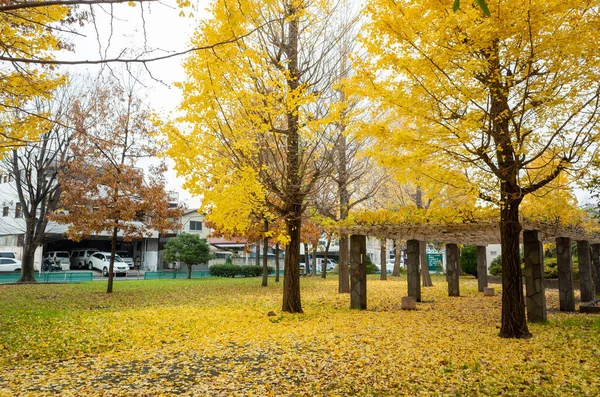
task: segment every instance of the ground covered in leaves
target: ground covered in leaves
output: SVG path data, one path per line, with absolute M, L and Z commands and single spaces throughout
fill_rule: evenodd
M 368 311 L 350 311 L 348 295 L 337 294 L 337 280 L 302 278 L 303 315 L 281 314 L 281 287 L 270 279 L 268 288 L 261 287 L 259 279 L 215 279 L 136 281 L 118 282 L 112 295 L 104 294 L 105 282 L 96 282 L 73 285 L 0 285 L 0 396 L 30 395 L 125 396 L 185 395 L 206 396 L 256 395 L 338 396 L 453 395 L 600 396 L 600 316 L 558 313 L 557 291 L 548 290 L 549 323 L 529 326 L 535 337 L 528 340 L 508 340 L 497 337 L 500 323 L 500 296 L 489 298 L 477 292 L 476 279 L 461 279 L 461 298 L 449 298 L 444 278 L 434 278 L 435 287 L 423 289 L 424 302 L 418 304 L 418 311 L 400 311 L 400 298 L 408 291 L 405 277 L 382 281 L 370 278 L 368 285 Z

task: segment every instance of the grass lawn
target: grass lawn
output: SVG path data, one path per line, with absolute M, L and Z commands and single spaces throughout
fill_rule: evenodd
M 106 282 L 59 285 L 0 286 L 0 396 L 33 395 L 130 396 L 181 395 L 208 396 L 253 395 L 344 396 L 429 395 L 462 396 L 516 395 L 523 396 L 600 396 L 600 316 L 559 313 L 557 291 L 548 290 L 549 323 L 529 326 L 535 337 L 528 340 L 499 339 L 501 297 L 482 297 L 474 279 L 461 279 L 461 298 L 448 298 L 444 277 L 434 277 L 434 287 L 423 289 L 423 300 L 416 311 L 401 311 L 399 305 L 407 290 L 405 277 L 383 281 L 368 279 L 368 311 L 349 310 L 349 295 L 338 295 L 336 277 L 327 280 L 302 278 L 303 315 L 280 314 L 281 288 L 271 277 L 267 289 L 260 286 L 260 278 L 134 281 L 116 283 L 113 295 L 104 294 Z

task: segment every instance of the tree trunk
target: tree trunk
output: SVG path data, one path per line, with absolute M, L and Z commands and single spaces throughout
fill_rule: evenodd
M 267 256 L 268 242 L 268 238 L 267 234 L 268 230 L 268 220 L 265 219 L 264 224 L 264 232 L 265 234 L 263 240 L 263 274 L 262 283 L 261 285 L 265 287 L 268 285 L 268 260 Z
M 387 280 L 387 239 L 384 238 L 380 240 L 381 244 L 380 245 L 380 265 L 381 271 L 380 276 L 380 280 Z
M 275 281 L 276 283 L 279 282 L 280 274 L 279 276 L 280 271 L 279 254 L 279 243 L 276 243 L 275 250 L 275 273 L 276 271 L 275 277 Z
M 519 156 L 514 150 L 509 123 L 510 112 L 508 88 L 498 79 L 494 78 L 488 82 L 490 107 L 490 128 L 489 132 L 496 146 L 495 152 L 497 165 L 497 169 L 494 173 L 500 181 L 500 230 L 502 249 L 502 315 L 500 336 L 510 338 L 527 338 L 531 336 L 526 321 L 522 274 L 520 263 L 520 238 L 521 226 L 519 220 L 519 206 L 523 198 L 523 191 L 517 182 L 520 169 L 517 160 Z M 490 47 L 484 53 L 492 76 L 503 73 L 500 62 L 498 41 L 494 41 Z
M 28 218 L 26 221 L 26 229 L 24 237 L 23 249 L 21 261 L 21 275 L 17 283 L 31 283 L 36 282 L 34 275 L 34 263 L 35 251 L 38 244 L 35 243 L 34 234 L 34 230 L 30 220 Z
M 421 276 L 422 278 L 422 286 L 427 287 L 432 287 L 433 285 L 430 274 L 429 270 L 426 249 L 428 243 L 424 241 L 420 241 L 419 245 L 420 253 Z
M 323 264 L 321 277 L 324 279 L 326 278 L 328 261 L 328 255 L 330 247 L 331 239 L 331 235 L 328 235 L 328 237 L 324 253 L 324 259 Z M 339 270 L 339 264 L 338 266 L 338 272 Z
M 402 253 L 400 246 L 400 241 L 398 240 L 394 240 L 394 254 L 395 256 L 394 261 L 394 265 L 392 273 L 392 276 L 397 277 L 401 276 L 400 275 L 400 256 Z
M 187 264 L 188 270 L 187 279 L 191 279 L 192 268 L 192 264 Z
M 506 186 L 502 186 L 502 191 L 510 193 L 503 196 L 503 202 L 501 206 L 501 212 L 500 229 L 502 249 L 502 316 L 500 336 L 508 338 L 527 338 L 531 336 L 526 322 L 522 275 L 520 263 L 520 250 L 519 246 L 521 227 L 519 220 L 519 206 L 521 199 L 511 199 L 507 196 L 518 193 Z
M 308 275 L 309 271 L 309 258 L 308 247 L 308 243 L 304 243 L 304 260 L 305 266 L 304 271 L 304 275 Z
M 290 219 L 286 220 L 286 226 L 288 235 L 290 240 L 286 248 L 286 252 L 284 266 L 284 283 L 283 296 L 282 311 L 293 313 L 303 313 L 301 304 L 300 289 L 299 264 L 300 260 L 300 237 L 301 219 L 299 215 Z
M 111 240 L 111 254 L 110 261 L 108 278 L 107 293 L 112 293 L 113 291 L 114 264 L 114 260 L 116 253 L 117 243 L 117 239 L 118 227 L 114 225 Z
M 340 211 L 340 220 L 346 219 L 349 213 L 350 197 L 348 190 L 347 152 L 347 141 L 343 131 L 346 126 L 342 125 L 341 132 L 337 145 L 339 163 L 338 164 L 338 195 Z M 338 268 L 339 274 L 339 293 L 350 293 L 349 260 L 349 239 L 347 233 L 340 235 L 340 245 L 339 264 Z
M 349 267 L 349 239 L 347 234 L 340 234 L 339 251 L 339 262 L 338 266 L 339 276 L 339 280 L 338 293 L 350 293 Z
M 31 247 L 33 248 L 26 249 L 23 246 L 22 259 L 21 275 L 17 283 L 31 283 L 36 282 L 35 277 L 34 268 L 35 246 Z
M 317 246 L 316 244 L 313 248 L 312 253 L 312 267 L 311 276 L 315 276 L 316 278 L 317 272 L 317 268 L 316 270 L 317 264 Z
M 284 284 L 282 306 L 282 311 L 293 313 L 302 313 L 300 290 L 299 263 L 300 259 L 300 238 L 303 197 L 301 187 L 299 150 L 300 150 L 299 118 L 297 109 L 290 109 L 287 113 L 287 130 L 286 151 L 287 159 L 286 170 L 285 213 L 285 220 L 287 232 L 290 239 L 286 251 L 284 273 Z M 292 95 L 296 93 L 300 85 L 299 58 L 299 16 L 298 11 L 294 5 L 288 4 L 286 11 L 289 23 L 287 42 L 282 48 L 288 58 L 286 63 L 288 71 L 287 84 Z
M 255 266 L 259 267 L 261 266 L 260 259 L 260 249 L 261 241 L 259 240 L 256 241 L 255 253 L 256 257 L 255 262 Z

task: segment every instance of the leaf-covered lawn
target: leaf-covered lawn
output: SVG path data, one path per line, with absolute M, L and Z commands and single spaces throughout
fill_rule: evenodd
M 337 294 L 337 280 L 302 279 L 303 315 L 280 314 L 281 285 L 260 286 L 260 279 L 233 279 L 167 280 L 118 282 L 112 295 L 104 294 L 105 282 L 70 285 L 0 286 L 0 395 L 7 395 L 127 395 L 195 395 L 219 396 L 242 395 L 340 395 L 447 395 L 600 396 L 600 316 L 558 313 L 557 291 L 548 290 L 549 324 L 530 326 L 534 336 L 531 340 L 508 340 L 497 337 L 500 320 L 500 296 L 490 298 L 476 292 L 476 280 L 461 279 L 461 298 L 448 298 L 444 278 L 434 278 L 435 288 L 423 288 L 423 300 L 416 311 L 400 311 L 400 299 L 407 291 L 405 278 L 386 281 L 368 280 L 368 311 L 350 311 L 348 295 Z

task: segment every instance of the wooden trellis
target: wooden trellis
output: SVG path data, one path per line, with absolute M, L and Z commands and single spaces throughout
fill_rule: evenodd
M 482 222 L 476 223 L 430 224 L 376 225 L 363 225 L 341 226 L 334 229 L 336 232 L 351 235 L 366 235 L 379 238 L 385 238 L 399 240 L 415 240 L 433 242 L 476 245 L 500 244 L 499 222 Z M 541 239 L 545 242 L 554 242 L 557 237 L 568 237 L 575 241 L 587 241 L 593 244 L 600 243 L 600 235 L 596 233 L 590 233 L 581 228 L 560 226 L 538 222 L 526 222 L 522 224 L 523 230 L 537 230 L 541 232 Z

